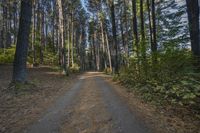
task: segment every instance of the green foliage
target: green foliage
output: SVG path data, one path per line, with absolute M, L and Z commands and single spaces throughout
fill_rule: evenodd
M 112 74 L 112 70 L 108 67 L 104 69 L 104 73 L 108 74 Z
M 43 55 L 44 53 L 44 60 L 43 64 L 48 65 L 58 65 L 58 59 L 59 61 L 58 56 L 58 55 L 54 53 L 46 51 L 44 51 Z
M 11 46 L 13 47 L 5 49 L 0 49 L 0 64 L 2 64 L 13 63 L 14 59 L 15 51 L 15 46 Z
M 142 63 L 138 63 L 141 65 L 138 65 L 137 60 L 139 59 L 131 58 L 129 66 L 124 67 L 120 69 L 120 74 L 117 78 L 125 85 L 129 88 L 129 92 L 133 90 L 140 93 L 144 99 L 161 104 L 165 103 L 172 104 L 177 104 L 187 106 L 193 105 L 193 107 L 198 107 L 199 103 L 200 95 L 200 76 L 196 73 L 193 65 L 196 60 L 191 56 L 191 53 L 185 50 L 177 50 L 173 51 L 165 51 L 167 52 L 157 54 L 158 60 L 155 65 L 152 62 L 152 56 L 149 56 L 146 61 L 145 65 Z
M 70 73 L 76 73 L 80 72 L 80 66 L 78 64 L 74 63 L 75 64 L 71 67 L 70 68 Z

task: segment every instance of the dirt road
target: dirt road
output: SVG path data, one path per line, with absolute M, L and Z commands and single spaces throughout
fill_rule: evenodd
M 150 132 L 143 122 L 143 121 L 138 119 L 137 114 L 132 113 L 129 109 L 127 105 L 118 97 L 113 88 L 110 84 L 106 82 L 102 76 L 106 76 L 104 74 L 92 72 L 89 72 L 84 74 L 79 78 L 74 86 L 62 96 L 54 103 L 52 105 L 44 114 L 40 119 L 28 127 L 24 132 L 27 133 L 88 133 L 148 133 Z

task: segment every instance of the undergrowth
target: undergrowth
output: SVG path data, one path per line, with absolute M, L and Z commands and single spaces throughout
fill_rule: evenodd
M 196 62 L 196 58 L 192 57 L 190 52 L 182 50 L 178 51 L 168 52 L 162 53 L 157 55 L 157 60 L 156 64 L 153 64 L 151 55 L 144 60 L 140 59 L 140 62 L 138 66 L 138 58 L 132 58 L 128 61 L 130 62 L 129 66 L 125 66 L 120 69 L 120 74 L 114 77 L 114 80 L 118 80 L 124 85 L 128 88 L 128 91 L 134 91 L 140 94 L 142 98 L 149 102 L 154 103 L 158 105 L 167 105 L 180 106 L 192 109 L 199 115 L 200 113 L 200 74 L 198 70 L 194 65 Z

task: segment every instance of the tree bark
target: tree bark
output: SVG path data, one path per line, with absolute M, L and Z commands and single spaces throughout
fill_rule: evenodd
M 26 67 L 27 56 L 29 41 L 29 37 L 31 24 L 32 10 L 32 1 L 28 0 L 22 0 L 21 3 L 21 12 L 19 28 L 16 49 L 13 66 L 13 74 L 12 81 L 15 82 L 25 83 L 26 81 L 27 72 Z
M 112 71 L 112 64 L 111 57 L 110 48 L 109 44 L 108 37 L 107 33 L 105 33 L 106 39 L 107 50 L 109 63 L 110 71 L 111 73 Z
M 119 72 L 119 67 L 118 63 L 119 65 L 118 60 L 118 50 L 117 37 L 116 30 L 115 15 L 115 9 L 114 0 L 111 0 L 110 5 L 111 12 L 112 26 L 113 40 L 114 42 L 115 56 L 114 69 L 115 67 L 114 72 L 117 73 Z
M 64 74 L 67 75 L 66 59 L 66 50 L 64 42 L 64 31 L 63 16 L 62 2 L 61 0 L 57 0 L 58 11 L 59 15 L 58 14 L 59 18 L 59 24 L 58 29 L 59 27 L 59 34 L 61 45 L 60 43 L 61 47 L 61 51 L 60 49 L 61 55 L 61 60 L 63 71 Z
M 189 23 L 189 29 L 190 33 L 191 45 L 192 51 L 194 55 L 195 56 L 199 57 L 200 55 L 200 44 L 199 37 L 200 39 L 199 28 L 199 7 L 198 0 L 193 0 L 191 3 L 191 0 L 186 0 L 187 6 L 188 19 Z
M 136 49 L 137 54 L 136 52 L 137 56 L 138 56 L 139 52 L 138 54 L 139 50 L 139 46 L 138 44 L 139 40 L 138 37 L 137 22 L 137 13 L 136 4 L 136 0 L 132 0 L 132 6 L 133 20 L 133 27 L 134 37 Z

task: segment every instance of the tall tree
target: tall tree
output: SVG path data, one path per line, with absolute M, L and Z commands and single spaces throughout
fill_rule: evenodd
M 192 0 L 194 1 L 188 0 L 186 0 L 187 8 L 188 17 L 189 23 L 189 27 L 190 35 L 191 43 L 192 51 L 194 55 L 199 57 L 200 55 L 200 42 L 199 37 L 200 39 L 199 28 L 199 7 L 198 0 Z
M 111 16 L 112 22 L 112 26 L 113 40 L 115 52 L 115 56 L 114 69 L 115 67 L 114 72 L 117 73 L 118 73 L 119 69 L 118 54 L 118 50 L 117 37 L 116 24 L 115 20 L 116 22 L 115 17 L 115 7 L 114 0 L 110 0 L 109 2 L 110 6 Z
M 137 27 L 138 29 L 137 24 L 137 13 L 136 0 L 132 0 L 132 6 L 133 20 L 133 29 L 135 44 L 137 49 L 137 55 L 139 51 L 138 50 L 139 49 L 138 42 L 138 32 Z
M 60 49 L 61 53 L 61 61 L 64 75 L 65 74 L 67 74 L 66 61 L 66 49 L 64 39 L 64 26 L 63 21 L 64 23 L 63 19 L 63 15 L 62 2 L 61 0 L 57 0 L 58 11 L 59 15 L 59 27 L 58 25 L 59 31 L 59 37 L 61 45 L 61 51 Z
M 13 82 L 16 82 L 25 83 L 26 79 L 27 72 L 26 70 L 27 52 L 28 52 L 29 38 L 31 24 L 32 10 L 32 1 L 30 0 L 22 0 L 21 3 L 21 13 L 19 27 L 17 42 L 15 55 L 14 59 L 13 70 L 13 79 L 12 77 Z
M 152 48 L 152 52 L 155 53 L 157 52 L 157 39 L 156 24 L 156 20 L 155 5 L 155 0 L 152 0 L 151 6 L 152 12 L 152 26 L 153 40 Z M 155 55 L 154 61 L 155 60 L 157 60 Z

